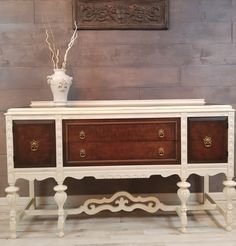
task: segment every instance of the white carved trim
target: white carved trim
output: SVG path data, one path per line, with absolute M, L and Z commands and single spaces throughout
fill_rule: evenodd
M 67 186 L 63 185 L 58 185 L 54 187 L 54 191 L 56 192 L 54 198 L 56 203 L 58 207 L 58 233 L 59 237 L 63 237 L 64 235 L 64 227 L 66 215 L 65 213 L 64 206 L 65 203 L 67 198 L 67 193 L 65 192 L 67 188 Z
M 170 105 L 174 106 L 179 105 L 204 105 L 205 103 L 205 99 L 167 99 L 169 100 L 163 99 L 159 99 L 161 100 L 99 100 L 87 101 L 89 100 L 83 101 L 67 101 L 66 106 L 71 107 L 100 107 L 104 106 L 106 107 L 111 106 L 109 107 L 126 106 L 156 106 L 165 106 Z M 54 107 L 55 103 L 52 101 L 31 101 L 30 107 Z
M 228 169 L 227 178 L 232 179 L 234 175 L 234 122 L 235 122 L 234 118 L 234 114 L 235 113 L 229 112 L 228 121 Z
M 236 182 L 232 180 L 227 180 L 223 182 L 224 187 L 223 192 L 226 198 L 226 204 L 225 211 L 224 216 L 225 214 L 226 227 L 225 227 L 227 231 L 231 231 L 232 230 L 233 216 L 233 208 L 232 199 L 234 195 L 235 197 L 235 190 Z
M 130 212 L 136 209 L 140 209 L 150 213 L 155 213 L 160 209 L 164 211 L 165 211 L 165 205 L 160 202 L 159 199 L 153 196 L 144 197 L 138 196 L 136 197 L 127 192 L 123 191 L 122 191 L 115 193 L 112 197 L 108 198 L 105 197 L 101 199 L 89 199 L 85 201 L 83 205 L 81 205 L 78 209 L 74 209 L 69 213 L 78 214 L 83 213 L 83 212 L 89 215 L 93 215 L 105 210 L 108 210 L 112 212 L 116 212 L 123 211 Z
M 187 220 L 187 201 L 190 195 L 190 192 L 188 188 L 190 187 L 190 183 L 186 182 L 178 182 L 177 185 L 179 188 L 177 192 L 178 195 L 181 202 L 181 206 L 176 210 L 178 215 L 179 215 L 181 222 L 181 232 L 184 233 L 186 232 Z
M 13 144 L 13 129 L 12 118 L 11 116 L 7 116 L 6 119 L 6 141 L 7 155 L 7 159 L 8 177 L 8 181 L 9 185 L 13 185 L 15 184 L 14 169 L 14 162 L 13 155 L 14 157 Z
M 7 196 L 6 196 L 10 210 L 9 223 L 9 227 L 11 235 L 11 238 L 16 238 L 17 236 L 16 232 L 17 220 L 16 202 L 17 198 L 18 198 L 18 194 L 19 188 L 14 186 L 10 186 L 5 189 L 5 190 L 7 194 Z
M 187 114 L 185 113 L 181 115 L 181 178 L 183 179 L 187 179 L 188 175 L 187 177 Z

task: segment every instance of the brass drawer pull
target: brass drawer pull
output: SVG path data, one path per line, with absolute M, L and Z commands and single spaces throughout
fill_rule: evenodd
M 30 148 L 32 152 L 34 152 L 38 151 L 39 147 L 40 147 L 39 142 L 39 141 L 32 139 L 34 140 L 30 141 Z
M 82 129 L 82 132 L 81 130 L 79 135 L 81 140 L 85 139 L 85 133 Z
M 159 129 L 158 131 L 158 135 L 160 138 L 164 138 L 165 136 L 165 130 L 163 129 Z
M 159 149 L 158 147 L 158 152 L 159 156 L 164 156 L 165 152 L 164 153 L 164 149 L 165 148 L 161 147 Z
M 203 139 L 204 146 L 207 148 L 211 148 L 213 143 L 212 137 L 208 136 L 205 136 Z
M 86 153 L 85 149 L 80 149 L 80 156 L 81 158 L 85 158 L 86 157 Z

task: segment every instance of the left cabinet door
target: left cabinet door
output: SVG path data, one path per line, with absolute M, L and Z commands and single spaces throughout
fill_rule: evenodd
M 27 168 L 50 167 L 56 167 L 56 155 L 55 132 L 55 120 L 14 120 L 13 123 L 13 131 L 14 153 L 14 168 Z

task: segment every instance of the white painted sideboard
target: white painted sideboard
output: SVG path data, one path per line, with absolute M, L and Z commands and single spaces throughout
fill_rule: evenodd
M 236 183 L 232 180 L 234 173 L 234 111 L 230 105 L 208 105 L 201 99 L 190 100 L 133 100 L 111 101 L 69 101 L 66 106 L 56 107 L 53 102 L 32 102 L 31 108 L 17 108 L 9 109 L 6 114 L 6 128 L 8 179 L 9 185 L 6 189 L 10 212 L 10 227 L 11 237 L 15 238 L 18 215 L 16 211 L 16 204 L 19 188 L 15 186 L 16 180 L 20 178 L 29 180 L 32 185 L 34 180 L 43 180 L 49 178 L 54 178 L 58 185 L 54 187 L 57 210 L 50 210 L 26 209 L 34 205 L 34 196 L 33 187 L 30 187 L 30 200 L 25 209 L 20 216 L 26 214 L 30 215 L 51 214 L 58 215 L 58 229 L 60 238 L 64 235 L 64 225 L 67 214 L 78 214 L 84 212 L 91 215 L 104 210 L 117 211 L 132 211 L 136 209 L 142 209 L 151 213 L 155 213 L 160 209 L 164 211 L 176 211 L 180 218 L 181 224 L 181 231 L 185 232 L 187 224 L 187 210 L 209 210 L 218 209 L 225 217 L 227 230 L 231 230 L 233 208 L 232 203 Z M 98 179 L 147 178 L 153 175 L 170 176 L 176 174 L 181 179 L 177 184 L 181 205 L 163 205 L 156 196 L 137 197 L 124 191 L 120 191 L 109 198 L 97 199 L 89 199 L 77 209 L 65 209 L 64 205 L 67 198 L 66 187 L 63 183 L 68 176 L 79 180 L 85 177 L 94 177 Z M 187 202 L 190 195 L 189 189 L 190 185 L 186 180 L 192 173 L 205 177 L 204 193 L 205 203 L 190 207 Z M 209 177 L 220 173 L 225 174 L 226 178 L 223 191 L 226 198 L 226 207 L 220 207 L 211 197 L 209 191 Z

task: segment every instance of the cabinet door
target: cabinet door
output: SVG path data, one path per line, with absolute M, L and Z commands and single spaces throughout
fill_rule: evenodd
M 227 117 L 194 117 L 188 119 L 188 163 L 223 163 L 227 162 L 227 158 L 228 152 L 227 153 L 228 133 L 228 122 Z
M 55 132 L 55 122 L 51 120 L 40 120 L 42 121 L 35 120 L 27 121 L 19 120 L 13 122 L 13 130 L 14 152 L 14 168 L 24 168 L 47 167 L 56 167 Z

